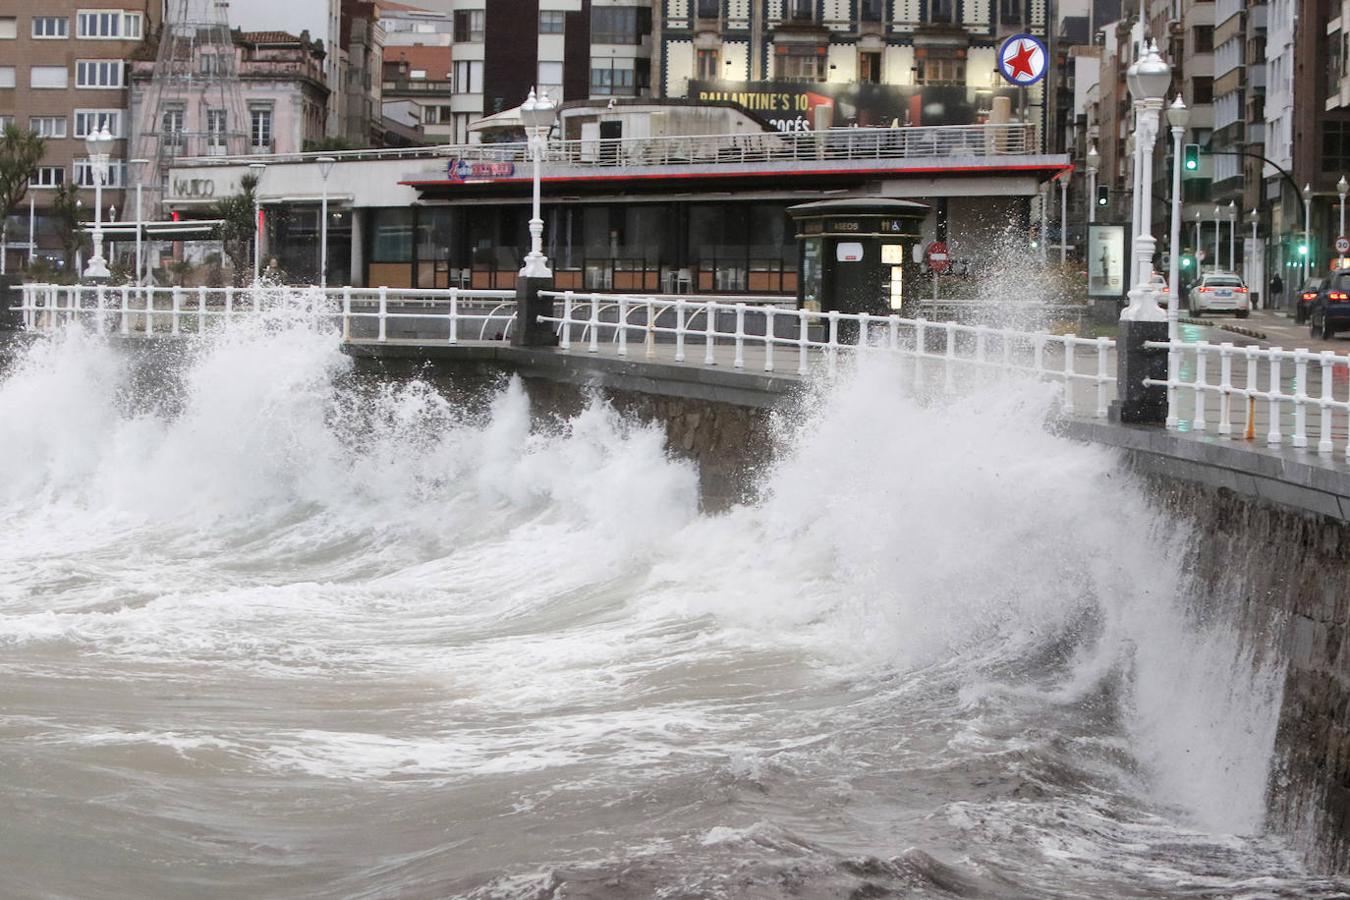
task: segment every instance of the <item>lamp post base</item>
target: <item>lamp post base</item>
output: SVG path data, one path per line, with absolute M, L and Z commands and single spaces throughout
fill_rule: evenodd
M 1166 341 L 1168 336 L 1168 322 L 1161 321 L 1120 319 L 1116 344 L 1117 356 L 1117 398 L 1110 406 L 1108 413 L 1111 421 L 1128 424 L 1164 424 L 1167 417 L 1167 390 L 1164 386 L 1143 384 L 1145 379 L 1166 380 L 1168 373 L 1168 351 L 1160 348 L 1146 348 L 1144 343 Z
M 517 281 L 517 316 L 510 342 L 513 346 L 532 347 L 555 347 L 559 342 L 552 323 L 538 321 L 539 315 L 554 316 L 554 303 L 552 298 L 541 296 L 542 291 L 553 290 L 553 277 L 532 277 L 522 275 Z
M 112 277 L 104 259 L 96 256 L 89 261 L 83 273 L 83 277 L 87 279 L 107 279 Z

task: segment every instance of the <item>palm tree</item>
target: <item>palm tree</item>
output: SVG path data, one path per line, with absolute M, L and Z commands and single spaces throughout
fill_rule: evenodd
M 260 179 L 251 173 L 241 176 L 239 193 L 221 199 L 215 205 L 214 215 L 222 221 L 215 233 L 222 242 L 225 253 L 233 264 L 235 285 L 244 283 L 245 273 L 249 270 L 257 221 L 255 217 L 255 192 Z
M 10 124 L 0 134 L 0 223 L 4 222 L 26 195 L 33 171 L 45 153 L 45 141 L 35 133 Z

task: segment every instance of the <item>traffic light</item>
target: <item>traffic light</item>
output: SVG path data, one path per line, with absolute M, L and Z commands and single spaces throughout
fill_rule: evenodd
M 1200 161 L 1200 145 L 1191 143 L 1184 145 L 1183 156 L 1183 167 L 1185 171 L 1194 172 L 1199 169 Z
M 1108 185 L 1097 185 L 1096 205 L 1100 207 L 1105 207 L 1109 205 L 1110 195 L 1110 189 Z
M 1298 254 L 1302 257 L 1308 255 L 1309 251 L 1308 245 L 1306 241 L 1300 241 L 1297 247 Z
M 1180 269 L 1184 271 L 1190 271 L 1193 265 L 1193 257 L 1188 254 L 1183 254 L 1179 260 Z

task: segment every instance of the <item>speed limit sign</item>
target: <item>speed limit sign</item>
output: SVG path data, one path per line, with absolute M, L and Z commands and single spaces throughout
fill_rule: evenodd
M 1350 253 L 1350 237 L 1340 236 L 1335 239 L 1335 249 L 1338 253 L 1343 254 Z

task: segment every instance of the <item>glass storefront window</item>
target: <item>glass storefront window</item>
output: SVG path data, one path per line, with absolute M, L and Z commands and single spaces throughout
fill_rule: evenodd
M 403 209 L 375 209 L 372 217 L 373 221 L 372 262 L 381 263 L 404 263 L 411 262 L 413 257 L 413 210 L 409 208 Z

